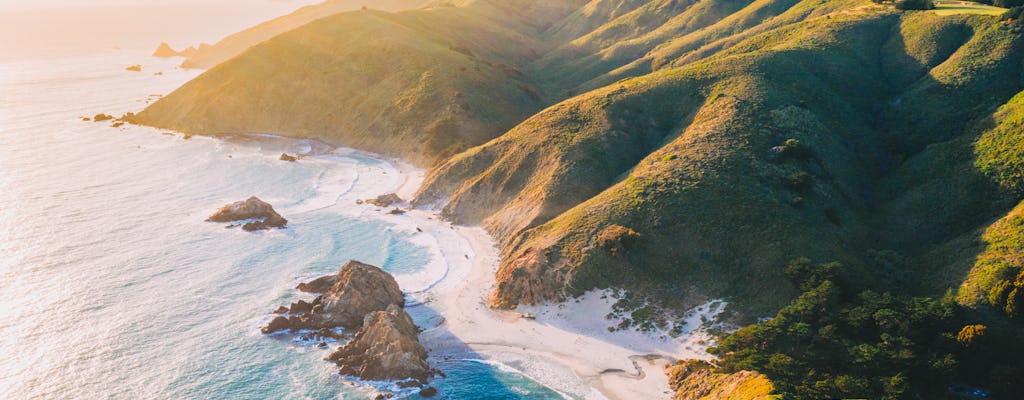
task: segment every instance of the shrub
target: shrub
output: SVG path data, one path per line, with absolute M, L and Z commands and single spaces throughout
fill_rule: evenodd
M 785 179 L 785 186 L 790 190 L 800 193 L 805 193 L 811 189 L 812 185 L 812 176 L 808 173 L 802 171 L 788 175 Z
M 931 0 L 899 0 L 894 3 L 894 8 L 901 10 L 930 10 L 936 8 Z
M 968 348 L 976 346 L 979 341 L 984 337 L 987 331 L 987 327 L 985 325 L 975 324 L 973 325 L 967 325 L 963 327 L 957 335 L 957 341 L 964 346 Z

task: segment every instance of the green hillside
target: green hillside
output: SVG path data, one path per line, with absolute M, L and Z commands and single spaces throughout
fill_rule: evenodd
M 515 1 L 479 0 L 396 13 L 357 11 L 324 19 L 276 37 L 213 69 L 140 113 L 140 123 L 199 133 L 259 131 L 320 138 L 339 144 L 400 156 L 431 169 L 413 203 L 441 207 L 444 217 L 460 223 L 483 225 L 498 240 L 502 261 L 490 300 L 493 307 L 563 300 L 595 288 L 620 288 L 662 310 L 681 310 L 715 297 L 729 300 L 731 322 L 743 325 L 773 314 L 776 322 L 756 324 L 724 338 L 721 370 L 677 374 L 673 385 L 707 393 L 704 398 L 737 398 L 721 385 L 790 396 L 925 398 L 942 394 L 946 383 L 978 385 L 1007 394 L 1019 389 L 1010 377 L 1024 370 L 1009 355 L 1018 349 L 1024 293 L 1021 202 L 1024 198 L 1024 40 L 1018 30 L 987 14 L 897 10 L 889 5 L 859 0 L 669 0 Z M 839 262 L 826 279 L 794 280 L 791 261 L 802 257 Z M 857 316 L 865 312 L 907 321 L 894 328 L 882 317 Z M 790 340 L 821 329 L 808 343 Z
M 137 116 L 134 122 L 200 134 L 262 132 L 311 137 L 400 157 L 425 167 L 439 158 L 492 139 L 541 107 L 540 94 L 518 67 L 549 47 L 534 33 L 552 20 L 571 11 L 568 7 L 537 2 L 528 7 L 495 2 L 473 2 L 465 7 L 439 6 L 397 13 L 368 10 L 343 13 L 317 21 L 271 39 L 210 70 L 149 107 Z
M 187 52 L 185 61 L 181 65 L 185 68 L 210 68 L 230 59 L 251 47 L 283 33 L 319 19 L 342 12 L 357 10 L 368 3 L 364 0 L 329 0 L 322 3 L 301 8 L 290 14 L 263 23 L 224 38 L 213 45 L 201 45 L 193 52 Z M 375 0 L 372 4 L 372 9 L 388 11 L 396 11 L 416 8 L 431 4 L 433 0 Z

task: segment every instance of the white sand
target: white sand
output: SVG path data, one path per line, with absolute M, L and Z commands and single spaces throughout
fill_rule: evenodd
M 434 210 L 412 210 L 403 215 L 386 214 L 393 208 L 381 208 L 366 204 L 356 205 L 356 201 L 392 192 L 407 200 L 411 198 L 424 179 L 424 171 L 396 161 L 386 161 L 352 150 L 340 149 L 325 162 L 337 162 L 339 158 L 372 158 L 379 162 L 357 168 L 358 178 L 349 187 L 338 189 L 334 201 L 344 213 L 366 218 L 381 219 L 393 224 L 393 229 L 409 233 L 409 240 L 430 250 L 433 256 L 429 266 L 417 274 L 395 276 L 410 300 L 407 309 L 424 331 L 419 337 L 435 361 L 449 358 L 486 360 L 511 368 L 569 397 L 591 399 L 666 399 L 672 396 L 663 369 L 671 360 L 679 358 L 710 358 L 705 352 L 707 335 L 701 327 L 701 317 L 712 319 L 725 305 L 719 301 L 699 307 L 687 320 L 687 332 L 675 339 L 663 332 L 641 333 L 632 330 L 609 332 L 607 328 L 619 323 L 605 319 L 615 299 L 605 293 L 594 291 L 575 301 L 552 305 L 523 307 L 515 311 L 491 310 L 486 304 L 486 298 L 493 288 L 499 259 L 493 240 L 482 228 L 455 226 L 442 220 Z M 534 314 L 536 319 L 521 318 L 524 313 Z

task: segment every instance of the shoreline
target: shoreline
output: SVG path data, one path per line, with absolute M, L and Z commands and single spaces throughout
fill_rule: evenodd
M 664 367 L 677 358 L 711 358 L 705 351 L 709 335 L 703 330 L 702 319 L 712 319 L 725 307 L 722 301 L 714 301 L 699 307 L 687 317 L 687 332 L 674 339 L 663 331 L 646 333 L 630 331 L 609 332 L 607 327 L 618 322 L 604 319 L 615 299 L 603 292 L 591 292 L 577 300 L 570 299 L 566 303 L 521 307 L 511 311 L 490 309 L 485 300 L 495 285 L 495 275 L 499 262 L 499 252 L 491 236 L 482 227 L 454 225 L 442 219 L 436 209 L 407 209 L 407 214 L 400 216 L 386 215 L 382 210 L 379 217 L 390 222 L 405 218 L 424 234 L 432 238 L 446 271 L 444 276 L 424 290 L 417 292 L 406 291 L 406 296 L 425 309 L 414 313 L 413 317 L 424 330 L 420 335 L 421 342 L 429 350 L 432 362 L 453 358 L 486 360 L 518 365 L 518 372 L 560 393 L 588 399 L 672 398 Z M 426 171 L 394 159 L 374 155 L 402 176 L 401 182 L 393 191 L 406 201 L 399 205 L 405 207 L 424 179 Z M 567 308 L 579 318 L 571 321 L 561 313 Z M 522 318 L 527 313 L 534 315 L 536 319 Z M 436 314 L 432 319 L 421 314 Z
M 605 319 L 615 300 L 609 291 L 592 291 L 578 299 L 570 299 L 563 303 L 520 307 L 515 310 L 495 310 L 487 306 L 487 297 L 495 285 L 495 275 L 500 261 L 499 251 L 490 235 L 482 227 L 455 225 L 442 219 L 437 209 L 409 208 L 409 202 L 424 180 L 426 171 L 398 159 L 356 149 L 332 146 L 329 150 L 303 155 L 299 162 L 337 163 L 343 160 L 373 160 L 355 163 L 356 181 L 329 200 L 332 204 L 303 212 L 333 208 L 332 212 L 389 223 L 390 229 L 407 233 L 410 244 L 426 247 L 432 252 L 431 260 L 423 270 L 410 274 L 395 274 L 407 299 L 407 310 L 421 328 L 420 340 L 430 354 L 431 365 L 451 359 L 497 362 L 569 398 L 624 400 L 637 398 L 668 399 L 672 397 L 664 367 L 677 358 L 711 358 L 706 352 L 708 336 L 701 321 L 714 318 L 724 307 L 722 301 L 713 301 L 699 307 L 687 317 L 687 330 L 676 338 L 663 332 L 609 331 L 619 321 Z M 394 192 L 404 200 L 387 208 L 355 202 Z M 297 143 L 310 140 L 261 134 L 247 136 L 244 141 Z M 387 212 L 393 208 L 402 208 L 406 214 L 392 215 Z M 277 151 L 263 148 L 263 152 L 271 155 Z M 328 176 L 322 184 L 331 185 Z M 523 318 L 529 313 L 535 318 Z

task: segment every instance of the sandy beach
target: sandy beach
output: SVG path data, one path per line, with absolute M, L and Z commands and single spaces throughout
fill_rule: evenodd
M 396 276 L 410 300 L 410 313 L 423 329 L 421 340 L 433 359 L 477 359 L 507 366 L 571 398 L 600 399 L 666 399 L 672 396 L 662 368 L 676 358 L 710 358 L 706 351 L 708 336 L 702 329 L 702 318 L 711 319 L 725 307 L 720 301 L 702 305 L 689 314 L 684 334 L 674 338 L 663 332 L 609 331 L 608 327 L 619 323 L 605 319 L 615 300 L 609 293 L 594 291 L 566 303 L 521 307 L 514 311 L 494 310 L 486 306 L 486 298 L 495 285 L 495 274 L 499 261 L 497 248 L 488 233 L 480 227 L 455 226 L 441 219 L 435 209 L 415 209 L 401 215 L 392 215 L 378 207 L 365 205 L 357 208 L 365 216 L 369 213 L 394 224 L 395 229 L 410 231 L 412 242 L 431 248 L 435 255 L 425 277 Z M 352 201 L 392 192 L 407 200 L 413 197 L 426 172 L 395 160 L 387 160 L 379 167 L 360 171 L 360 184 L 346 193 L 341 201 Z M 536 318 L 523 318 L 526 313 Z

